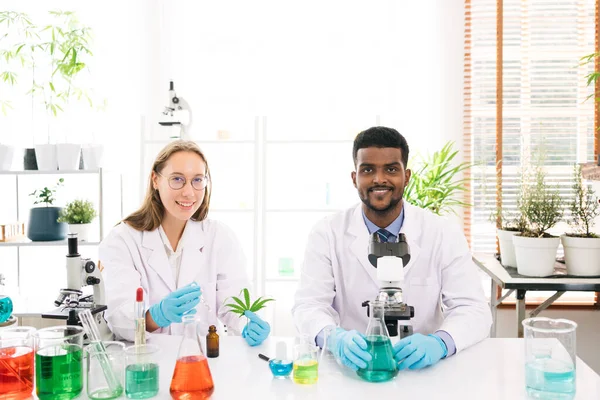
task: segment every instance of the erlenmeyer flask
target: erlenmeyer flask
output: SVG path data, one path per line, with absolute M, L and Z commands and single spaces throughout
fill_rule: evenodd
M 372 355 L 372 360 L 367 363 L 367 368 L 357 370 L 358 376 L 365 380 L 372 382 L 381 382 L 389 380 L 396 376 L 398 372 L 396 363 L 393 357 L 392 345 L 389 336 L 384 320 L 384 302 L 373 301 L 369 303 L 369 312 L 370 318 L 366 333 L 367 351 Z
M 203 353 L 200 342 L 201 332 L 198 331 L 199 325 L 194 314 L 182 317 L 182 322 L 184 325 L 184 335 L 179 350 L 175 368 L 170 388 L 170 392 L 173 399 L 209 399 L 214 390 L 214 386 L 207 359 Z
M 323 329 L 323 346 L 319 358 L 319 374 L 321 377 L 338 376 L 342 376 L 342 370 L 340 367 L 341 363 L 336 359 L 331 349 L 335 348 L 335 334 L 336 326 L 328 326 Z

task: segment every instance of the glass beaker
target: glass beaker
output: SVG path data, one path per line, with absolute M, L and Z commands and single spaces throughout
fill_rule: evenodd
M 79 395 L 83 388 L 83 329 L 78 326 L 65 325 L 41 329 L 33 333 L 36 352 L 35 359 L 36 389 L 38 397 L 43 400 L 48 399 L 60 400 L 65 399 L 71 399 Z
M 125 348 L 126 363 L 125 374 L 125 393 L 127 398 L 134 399 L 144 399 L 153 397 L 157 395 L 159 391 L 159 366 L 157 356 L 159 349 L 158 347 L 150 344 L 144 344 L 142 345 L 135 345 Z
M 575 397 L 576 385 L 575 375 L 576 365 L 576 322 L 564 319 L 552 319 L 540 317 L 526 319 L 523 321 L 526 359 L 525 371 L 526 385 L 528 395 L 533 398 L 571 399 Z
M 387 381 L 395 377 L 398 372 L 396 361 L 394 359 L 392 346 L 386 326 L 384 322 L 384 303 L 379 301 L 371 301 L 369 304 L 369 314 L 370 318 L 365 337 L 367 344 L 367 352 L 371 353 L 372 359 L 367 364 L 367 368 L 362 368 L 357 371 L 358 376 L 367 381 L 372 382 L 382 382 Z
M 25 399 L 31 396 L 33 391 L 34 361 L 34 350 L 32 333 L 36 330 L 32 327 L 9 327 L 0 329 L 0 398 L 4 399 L 15 400 Z
M 170 387 L 170 392 L 173 399 L 188 399 L 195 398 L 199 399 L 210 398 L 214 390 L 214 385 L 207 359 L 203 353 L 201 348 L 200 339 L 204 334 L 198 330 L 201 328 L 195 315 L 187 315 L 182 318 L 184 333 L 179 349 L 175 368 Z
M 104 348 L 100 348 L 93 343 L 85 348 L 86 370 L 86 388 L 89 399 L 112 399 L 117 398 L 122 395 L 124 383 L 125 346 L 123 343 L 114 341 L 103 341 Z M 113 376 L 121 386 L 111 390 L 109 383 L 108 385 L 105 368 L 111 368 Z
M 318 380 L 318 351 L 319 347 L 313 344 L 312 342 L 305 339 L 300 343 L 294 346 L 293 378 L 295 383 L 304 384 L 315 384 Z

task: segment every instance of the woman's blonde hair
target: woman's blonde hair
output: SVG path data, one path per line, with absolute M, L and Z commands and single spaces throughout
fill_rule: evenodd
M 124 219 L 123 222 L 140 231 L 152 231 L 158 228 L 162 221 L 165 210 L 164 206 L 160 198 L 158 190 L 154 188 L 152 177 L 153 173 L 160 173 L 163 169 L 166 163 L 173 154 L 180 152 L 191 152 L 200 156 L 206 165 L 206 175 L 209 179 L 208 183 L 205 189 L 205 195 L 199 208 L 193 215 L 191 219 L 195 221 L 201 221 L 205 219 L 208 213 L 211 194 L 211 186 L 209 166 L 205 156 L 196 143 L 192 141 L 178 140 L 170 143 L 161 150 L 154 161 L 148 181 L 148 186 L 146 195 L 143 203 L 139 210 L 136 211 Z

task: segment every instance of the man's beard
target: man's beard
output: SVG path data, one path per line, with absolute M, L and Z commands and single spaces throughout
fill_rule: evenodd
M 372 205 L 369 199 L 369 195 L 368 191 L 366 197 L 359 196 L 361 200 L 366 207 L 376 213 L 381 215 L 385 215 L 395 209 L 398 204 L 402 201 L 403 194 L 402 192 L 398 198 L 392 198 L 389 204 L 384 208 L 377 208 Z

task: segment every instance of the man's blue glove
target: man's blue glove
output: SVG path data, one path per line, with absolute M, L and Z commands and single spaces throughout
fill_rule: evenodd
M 155 323 L 160 327 L 166 327 L 173 323 L 180 323 L 184 314 L 193 314 L 196 312 L 195 307 L 199 302 L 199 298 L 202 292 L 198 285 L 194 282 L 169 294 L 157 304 L 152 305 L 149 309 L 150 314 Z
M 412 370 L 423 368 L 434 364 L 447 355 L 447 348 L 444 342 L 437 335 L 426 335 L 417 333 L 402 339 L 393 346 L 394 359 L 398 362 L 398 369 L 402 370 L 408 368 Z
M 242 332 L 242 336 L 250 346 L 255 346 L 261 344 L 268 336 L 270 332 L 270 326 L 267 322 L 262 320 L 258 315 L 248 310 L 243 313 L 249 320 L 249 322 L 244 328 Z
M 361 368 L 366 368 L 368 362 L 372 360 L 371 354 L 367 352 L 367 343 L 363 335 L 355 330 L 347 331 L 341 328 L 338 328 L 332 333 L 332 337 L 329 341 L 329 349 L 339 362 L 355 371 Z

